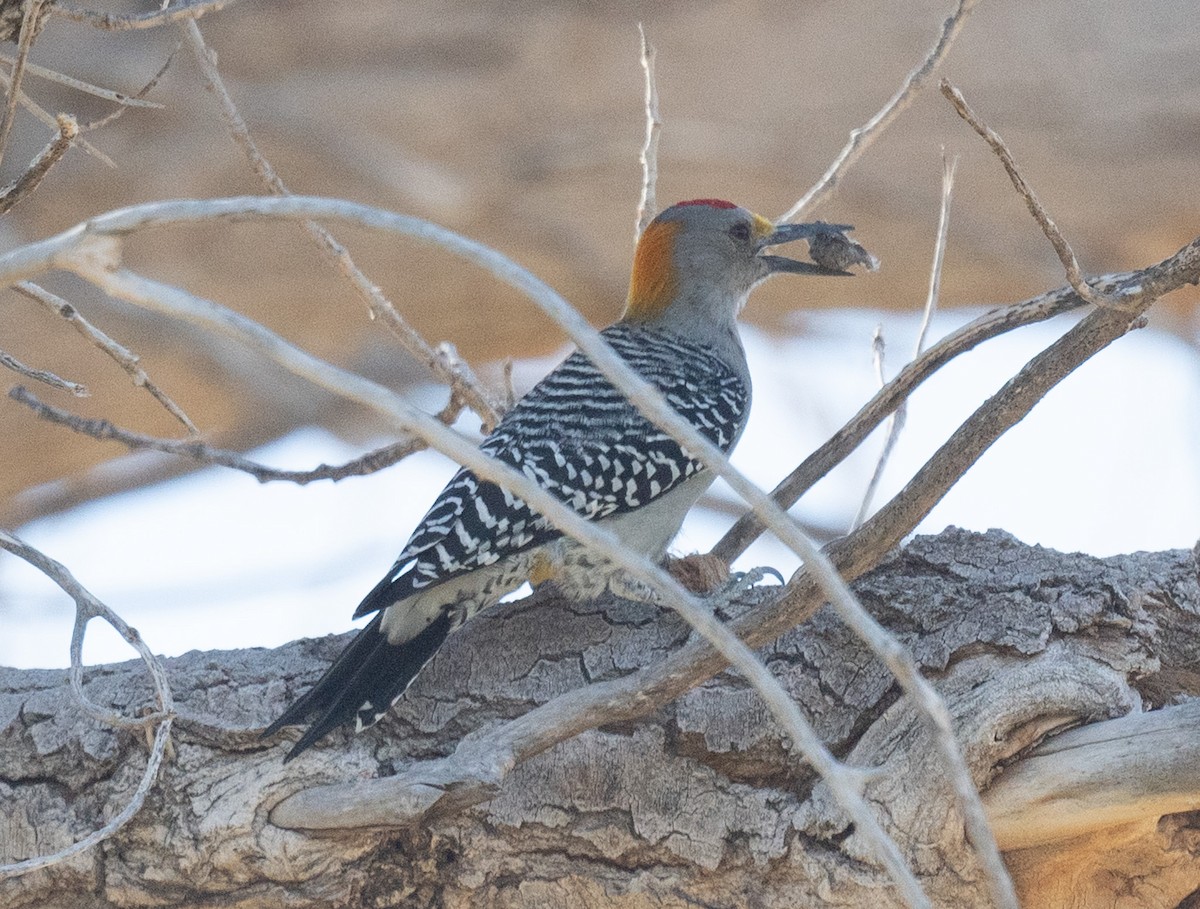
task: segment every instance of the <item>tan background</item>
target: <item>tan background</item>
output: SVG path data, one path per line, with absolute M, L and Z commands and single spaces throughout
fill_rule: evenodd
M 627 280 L 643 124 L 636 24 L 641 19 L 656 46 L 663 118 L 659 199 L 726 196 L 771 217 L 780 214 L 818 177 L 854 128 L 873 114 L 932 43 L 949 2 L 420 2 L 242 2 L 201 21 L 232 91 L 257 139 L 294 191 L 350 198 L 429 218 L 494 246 L 541 275 L 600 325 L 617 317 Z M 1006 140 L 1091 273 L 1143 266 L 1169 254 L 1200 232 L 1200 22 L 1194 4 L 1168 1 L 1110 4 L 982 0 L 943 69 Z M 1063 283 L 1059 265 L 993 157 L 934 90 L 927 91 L 848 176 L 836 197 L 814 215 L 854 223 L 885 269 L 867 280 L 770 286 L 757 295 L 746 319 L 779 330 L 799 307 L 916 308 L 923 298 L 938 201 L 941 145 L 962 156 L 943 290 L 946 305 L 1011 302 Z M 300 230 L 276 225 L 203 228 L 146 234 L 128 244 L 130 265 L 245 312 L 318 355 L 398 386 L 422 376 L 337 278 L 321 265 Z M 112 207 L 160 198 L 254 193 L 261 190 L 230 140 L 185 48 L 152 96 L 168 108 L 130 111 L 90 139 L 119 164 L 116 170 L 74 151 L 31 200 L 0 224 L 3 248 L 47 235 Z M 162 319 L 146 319 L 66 278 L 48 282 L 143 358 L 147 370 L 215 441 L 247 446 L 298 424 L 320 421 L 356 438 L 379 429 L 364 414 Z M 511 291 L 444 254 L 354 233 L 342 234 L 365 269 L 430 340 L 452 340 L 473 363 L 548 353 L 563 337 Z M 31 302 L 7 292 L 0 297 L 0 350 L 90 385 L 86 401 L 47 391 L 47 400 L 145 432 L 176 435 L 177 426 L 108 361 Z M 0 400 L 0 522 L 15 522 L 108 486 L 80 482 L 86 467 L 120 452 L 39 424 L 15 404 Z M 52 18 L 33 59 L 109 87 L 133 92 L 156 71 L 178 39 L 174 29 L 115 34 Z M 47 107 L 91 119 L 112 106 L 38 81 L 29 89 Z M 22 117 L 4 165 L 9 177 L 47 141 L 43 127 Z M 1172 298 L 1155 319 L 1191 337 L 1196 292 Z M 19 491 L 65 477 L 67 482 L 17 497 Z

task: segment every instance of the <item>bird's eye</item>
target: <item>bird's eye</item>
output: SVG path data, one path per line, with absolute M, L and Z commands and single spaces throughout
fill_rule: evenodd
M 750 226 L 744 222 L 738 222 L 730 228 L 729 233 L 732 238 L 740 242 L 746 242 L 750 239 L 751 231 Z

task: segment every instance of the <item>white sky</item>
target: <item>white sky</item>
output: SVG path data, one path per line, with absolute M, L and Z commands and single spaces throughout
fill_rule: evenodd
M 19 529 L 20 536 L 68 566 L 80 581 L 139 630 L 155 651 L 172 656 L 189 650 L 274 646 L 298 637 L 345 631 L 357 602 L 382 576 L 454 467 L 438 455 L 424 452 L 374 476 L 300 487 L 282 483 L 262 485 L 248 476 L 216 468 L 136 492 L 116 496 Z M 978 530 L 1001 527 L 1027 542 L 1100 555 L 1193 546 L 1200 532 L 1200 365 L 1189 347 L 1168 334 L 1145 329 L 1120 340 L 1054 390 L 1025 421 L 1006 434 L 921 525 L 919 532 L 936 532 L 951 524 Z M 869 354 L 876 313 L 838 311 L 803 315 L 803 337 L 783 341 L 744 330 L 755 386 L 754 411 L 734 463 L 768 489 L 842 424 L 876 390 Z M 910 402 L 908 422 L 876 498 L 877 506 L 898 490 L 964 417 L 1070 323 L 1063 319 L 1008 334 L 953 362 L 927 383 Z M 12 556 L 0 553 L 0 665 L 53 667 L 66 665 L 74 607 L 55 585 Z M 879 434 L 801 501 L 800 514 L 820 525 L 845 526 L 857 509 L 882 440 Z M 264 463 L 301 468 L 348 459 L 359 453 L 319 429 L 300 431 L 251 454 Z M 700 551 L 717 540 L 732 519 L 701 508 L 691 514 L 673 549 Z M 885 315 L 890 376 L 908 357 L 916 330 L 915 317 Z M 134 655 L 103 623 L 93 621 L 84 651 L 87 662 L 121 661 Z M 789 574 L 797 560 L 773 541 L 761 541 L 738 565 L 770 564 Z M 937 317 L 931 336 L 936 339 L 978 314 L 960 310 Z M 520 365 L 517 387 L 529 387 L 557 358 Z

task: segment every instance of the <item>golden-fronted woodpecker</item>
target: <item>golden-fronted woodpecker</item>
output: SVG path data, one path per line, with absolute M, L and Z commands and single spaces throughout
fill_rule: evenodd
M 354 617 L 377 613 L 313 687 L 263 733 L 316 717 L 286 757 L 290 760 L 337 726 L 354 722 L 359 731 L 378 722 L 455 628 L 524 584 L 553 581 L 566 597 L 585 598 L 604 592 L 612 572 L 511 493 L 463 468 L 442 491 L 389 572 L 359 605 Z M 752 384 L 735 320 L 753 288 L 774 274 L 847 275 L 845 271 L 767 253 L 770 248 L 806 237 L 845 242 L 846 225 L 790 224 L 777 225 L 729 202 L 702 198 L 668 207 L 646 227 L 637 245 L 626 307 L 621 319 L 601 334 L 628 365 L 661 391 L 670 405 L 713 443 L 728 453 L 735 446 L 747 422 Z M 658 558 L 713 477 L 672 438 L 645 418 L 584 355 L 576 351 L 520 400 L 481 445 L 483 451 L 519 470 L 588 519 L 602 521 L 626 546 Z

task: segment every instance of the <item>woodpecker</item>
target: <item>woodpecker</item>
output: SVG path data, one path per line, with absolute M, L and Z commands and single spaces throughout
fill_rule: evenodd
M 284 726 L 316 717 L 284 760 L 291 760 L 334 728 L 354 722 L 357 732 L 378 722 L 454 630 L 525 583 L 553 582 L 566 597 L 581 599 L 602 593 L 613 576 L 604 563 L 564 536 L 514 494 L 462 468 L 442 491 L 390 570 L 358 606 L 355 617 L 376 614 L 313 687 L 262 733 L 265 738 Z M 770 254 L 768 249 L 803 238 L 846 242 L 847 225 L 789 224 L 777 225 L 730 202 L 702 198 L 668 207 L 646 227 L 637 245 L 623 318 L 600 333 L 618 356 L 661 391 L 670 405 L 716 446 L 729 453 L 737 443 L 749 415 L 752 382 L 735 321 L 753 288 L 774 274 L 849 275 L 840 269 Z M 714 477 L 667 434 L 641 415 L 584 355 L 576 351 L 507 412 L 480 448 L 520 471 L 588 519 L 602 522 L 626 545 L 655 558 L 662 555 L 687 513 Z

